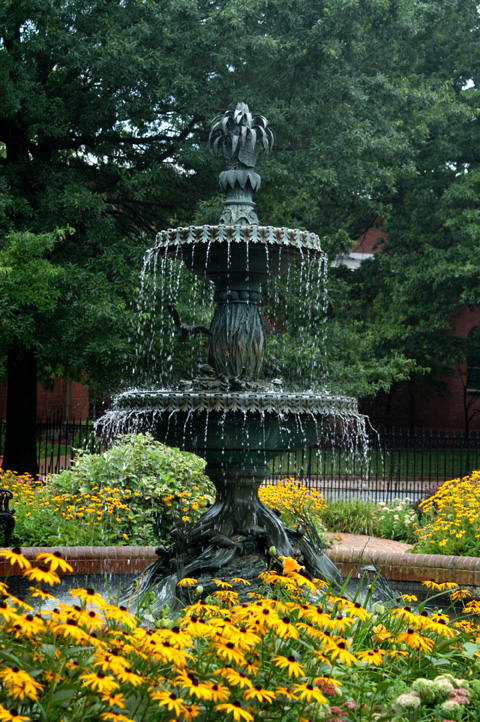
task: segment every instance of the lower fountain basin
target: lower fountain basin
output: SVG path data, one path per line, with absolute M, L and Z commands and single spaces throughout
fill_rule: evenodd
M 151 391 L 128 391 L 117 397 L 112 417 L 120 426 L 147 429 L 161 442 L 199 455 L 209 463 L 238 466 L 262 465 L 281 453 L 311 446 L 321 438 L 327 424 L 334 420 L 342 420 L 346 425 L 350 422 L 362 422 L 355 399 L 318 394 L 295 393 L 255 392 L 225 393 L 215 392 Z

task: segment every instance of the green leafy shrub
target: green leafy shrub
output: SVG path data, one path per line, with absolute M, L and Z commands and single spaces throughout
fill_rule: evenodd
M 205 462 L 197 456 L 168 447 L 156 441 L 148 434 L 120 436 L 111 449 L 101 454 L 90 454 L 80 450 L 70 469 L 44 479 L 34 479 L 26 474 L 20 476 L 7 471 L 1 474 L 1 485 L 10 488 L 14 495 L 12 507 L 16 520 L 13 543 L 24 546 L 85 545 L 90 546 L 113 545 L 155 545 L 159 543 L 169 544 L 172 540 L 172 528 L 184 527 L 197 519 L 214 497 L 214 487 L 204 473 Z
M 118 437 L 113 447 L 102 454 L 91 454 L 80 452 L 70 469 L 49 478 L 48 483 L 55 488 L 56 493 L 93 493 L 107 489 L 118 489 L 129 510 L 127 528 L 122 531 L 130 544 L 142 544 L 171 543 L 171 530 L 176 526 L 184 526 L 194 521 L 213 499 L 215 492 L 213 485 L 204 473 L 205 461 L 195 455 L 166 446 L 157 441 L 149 434 L 129 434 Z

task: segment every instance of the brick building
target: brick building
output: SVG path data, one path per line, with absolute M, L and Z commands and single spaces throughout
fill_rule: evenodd
M 38 384 L 37 389 L 37 417 L 42 420 L 48 419 L 52 420 L 69 421 L 85 420 L 89 418 L 89 390 L 80 383 L 62 378 L 58 378 L 55 382 L 53 389 L 49 390 Z M 0 419 L 6 419 L 7 387 L 3 384 L 0 388 Z

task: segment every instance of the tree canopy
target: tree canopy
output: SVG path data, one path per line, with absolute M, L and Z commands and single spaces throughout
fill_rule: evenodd
M 335 381 L 335 369 L 346 364 L 341 389 L 366 392 L 408 374 L 412 358 L 420 366 L 424 361 L 405 344 L 389 342 L 388 334 L 404 325 L 392 270 L 404 251 L 421 236 L 425 267 L 430 268 L 427 252 L 433 241 L 448 248 L 448 238 L 462 239 L 463 252 L 454 253 L 463 303 L 477 303 L 472 256 L 469 284 L 465 284 L 470 253 L 476 239 L 476 159 L 472 157 L 477 125 L 475 73 L 478 24 L 476 3 L 466 0 L 171 0 L 4 0 L 0 7 L 0 264 L 1 349 L 12 375 L 26 356 L 34 360 L 41 380 L 61 374 L 88 382 L 93 390 L 108 391 L 118 385 L 130 347 L 132 300 L 143 253 L 160 227 L 218 219 L 217 160 L 208 158 L 204 150 L 211 118 L 241 100 L 268 118 L 278 138 L 276 151 L 261 165 L 263 185 L 258 198 L 260 223 L 303 227 L 320 233 L 331 258 L 377 218 L 388 220 L 389 250 L 375 263 L 373 303 L 368 295 L 369 267 L 356 278 L 334 278 L 332 290 L 331 378 Z M 12 398 L 8 414 L 13 429 L 13 415 L 35 415 L 33 399 L 22 404 Z M 283 327 L 301 353 L 300 326 Z M 350 316 L 343 311 L 353 303 L 369 313 Z M 403 293 L 416 289 L 413 271 Z M 20 467 L 21 457 L 12 456 L 10 462 Z

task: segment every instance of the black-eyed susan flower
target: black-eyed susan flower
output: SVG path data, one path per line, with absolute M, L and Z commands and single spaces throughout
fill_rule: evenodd
M 111 692 L 113 693 L 102 695 L 102 701 L 107 703 L 111 707 L 117 707 L 120 709 L 125 709 L 126 705 L 124 696 L 120 693 Z
M 215 703 L 224 702 L 229 699 L 231 695 L 230 691 L 226 685 L 221 682 L 217 683 L 209 682 L 208 685 L 211 691 L 211 700 Z
M 347 648 L 347 644 L 345 640 L 342 640 L 335 644 L 335 646 L 329 649 L 328 652 L 332 660 L 337 660 L 346 665 L 349 666 L 356 663 L 357 659 Z
M 470 592 L 468 590 L 464 589 L 459 589 L 450 593 L 450 598 L 453 602 L 471 597 L 472 596 Z
M 122 605 L 118 606 L 112 605 L 105 605 L 103 608 L 104 613 L 107 620 L 112 621 L 118 622 L 132 629 L 136 628 L 136 622 L 135 618 L 131 613 L 127 611 L 126 607 Z
M 224 659 L 226 659 L 231 662 L 241 665 L 245 663 L 245 658 L 243 652 L 235 646 L 234 642 L 223 642 L 215 643 L 215 641 L 213 646 L 215 653 Z
M 153 690 L 149 696 L 160 707 L 166 706 L 167 710 L 175 713 L 175 715 L 182 716 L 185 709 L 184 698 L 172 691 L 164 689 L 165 690 Z
M 272 662 L 281 669 L 286 669 L 289 676 L 293 676 L 297 678 L 305 675 L 304 670 L 301 664 L 297 662 L 295 658 L 291 655 L 287 657 L 280 655 L 274 655 L 272 658 Z
M 245 674 L 229 666 L 226 666 L 218 671 L 227 681 L 230 686 L 238 686 L 242 689 L 253 686 L 249 677 Z
M 0 600 L 0 617 L 6 622 L 14 622 L 17 620 L 18 616 L 16 609 L 9 604 L 4 600 Z
M 282 696 L 291 701 L 296 699 L 295 693 L 293 689 L 291 688 L 286 687 L 282 685 L 280 685 L 276 687 L 276 694 Z
M 52 586 L 61 582 L 61 581 L 58 575 L 47 567 L 42 565 L 43 566 L 35 566 L 28 569 L 22 574 L 30 581 L 41 583 L 45 583 Z
M 133 720 L 122 713 L 112 711 L 109 711 L 101 713 L 100 718 L 103 722 L 136 722 Z
M 397 637 L 397 641 L 404 643 L 407 647 L 419 649 L 422 651 L 429 652 L 434 648 L 434 641 L 417 632 L 414 628 L 410 627 L 404 632 L 400 633 Z
M 90 638 L 86 631 L 79 627 L 75 619 L 69 618 L 64 621 L 60 621 L 59 623 L 53 623 L 50 628 L 54 636 L 73 639 L 75 642 L 80 643 L 90 641 Z
M 16 637 L 24 635 L 28 637 L 33 637 L 41 633 L 45 630 L 45 621 L 38 615 L 27 614 L 27 615 L 18 616 L 15 622 L 10 628 Z
M 186 722 L 190 722 L 197 718 L 200 714 L 201 710 L 200 706 L 194 704 L 185 705 L 185 708 L 183 712 L 182 719 Z
M 213 697 L 211 689 L 207 683 L 200 682 L 196 676 L 193 673 L 186 670 L 181 670 L 175 678 L 175 682 L 184 689 L 187 690 L 189 695 L 192 696 L 209 701 Z
M 238 700 L 231 702 L 223 703 L 215 706 L 216 711 L 222 711 L 232 716 L 235 722 L 253 722 L 254 718 L 252 714 L 243 708 L 241 704 Z
M 31 718 L 22 714 L 15 709 L 8 710 L 0 704 L 0 722 L 30 722 Z
M 43 601 L 47 601 L 47 600 L 56 602 L 57 601 L 56 597 L 48 592 L 37 587 L 29 587 L 28 590 L 30 594 L 33 598 L 39 598 Z
M 232 589 L 232 584 L 231 584 L 225 579 L 220 579 L 212 578 L 212 580 L 216 585 L 218 587 L 221 589 Z
M 292 623 L 289 617 L 277 617 L 277 620 L 272 624 L 272 628 L 277 635 L 282 639 L 298 639 L 299 633 L 294 623 Z
M 245 649 L 256 646 L 261 643 L 261 638 L 258 634 L 247 628 L 242 626 L 238 630 L 234 626 L 230 633 L 232 641 L 235 644 L 241 649 Z
M 139 686 L 144 681 L 141 675 L 134 671 L 129 667 L 118 667 L 115 673 L 115 675 L 120 682 L 130 685 L 134 687 Z
M 107 605 L 106 601 L 102 598 L 100 594 L 96 593 L 95 589 L 91 588 L 78 588 L 74 589 L 70 589 L 69 594 L 75 597 L 80 599 L 83 603 L 90 604 L 94 605 L 101 609 Z
M 55 571 L 58 569 L 62 572 L 74 572 L 73 568 L 62 556 L 57 550 L 56 552 L 52 553 L 41 553 L 37 554 L 35 560 L 37 564 L 39 563 L 47 565 L 51 571 Z
M 326 703 L 327 701 L 326 697 L 322 694 L 318 686 L 315 686 L 309 683 L 305 683 L 301 684 L 297 683 L 292 686 L 292 690 L 295 695 L 296 699 L 304 700 L 309 703 L 315 701 L 320 704 Z
M 274 691 L 263 688 L 261 685 L 252 686 L 245 689 L 242 694 L 245 700 L 248 701 L 255 700 L 261 703 L 267 702 L 267 703 L 271 704 L 274 702 L 276 695 Z
M 24 670 L 14 667 L 7 666 L 0 670 L 0 679 L 10 695 L 19 700 L 29 699 L 34 700 L 38 699 L 39 692 L 43 689 L 42 685 L 35 680 Z
M 119 689 L 120 685 L 114 678 L 100 671 L 94 671 L 90 672 L 85 672 L 78 677 L 82 682 L 82 686 L 97 691 L 103 695 L 111 693 Z
M 193 586 L 197 584 L 197 579 L 189 577 L 184 577 L 184 578 L 177 582 L 177 586 L 181 587 L 186 586 Z
M 4 549 L 0 550 L 0 556 L 4 557 L 10 564 L 12 566 L 18 565 L 22 570 L 29 570 L 32 566 L 29 560 L 24 556 L 20 547 L 15 547 L 10 550 L 8 549 Z
M 385 652 L 384 650 L 374 649 L 369 650 L 359 651 L 355 654 L 359 660 L 368 664 L 369 665 L 379 666 L 383 661 Z

